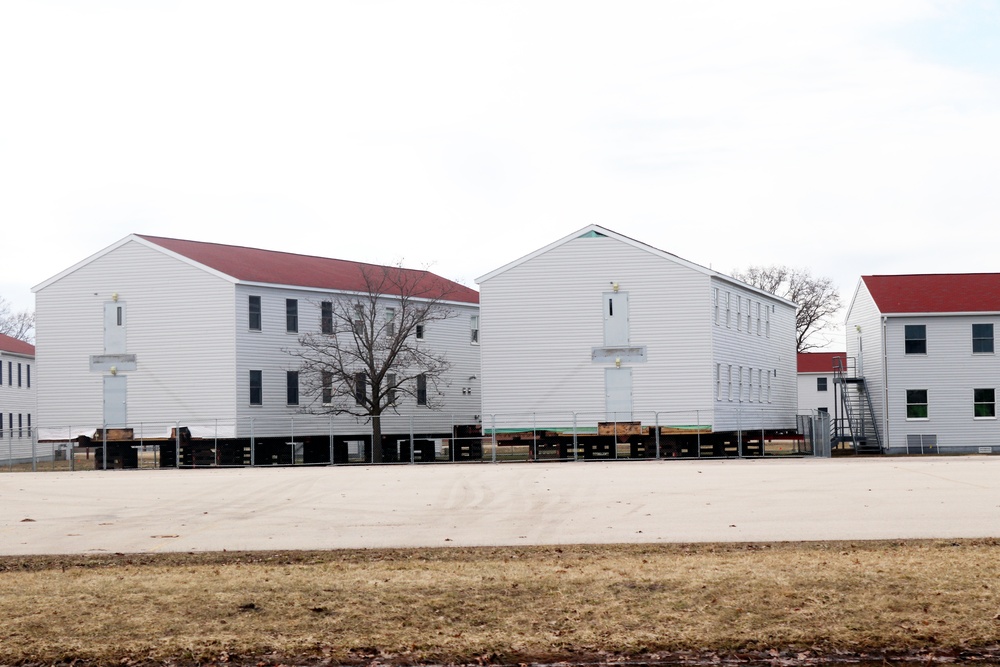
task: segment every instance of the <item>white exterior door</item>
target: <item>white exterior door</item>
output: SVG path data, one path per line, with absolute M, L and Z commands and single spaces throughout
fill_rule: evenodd
M 125 427 L 127 423 L 127 376 L 105 376 L 103 380 L 104 408 L 104 422 L 110 428 L 118 428 Z
M 628 294 L 624 292 L 609 292 L 603 294 L 604 326 L 604 347 L 627 346 L 629 341 L 628 305 Z
M 112 302 L 104 304 L 104 354 L 126 354 L 126 310 L 124 302 Z
M 632 374 L 630 368 L 607 368 L 605 372 L 607 421 L 632 421 Z

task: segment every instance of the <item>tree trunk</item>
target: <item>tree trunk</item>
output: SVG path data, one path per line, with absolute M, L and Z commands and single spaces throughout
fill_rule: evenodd
M 383 463 L 382 439 L 381 420 L 379 415 L 372 415 L 372 451 L 373 463 Z

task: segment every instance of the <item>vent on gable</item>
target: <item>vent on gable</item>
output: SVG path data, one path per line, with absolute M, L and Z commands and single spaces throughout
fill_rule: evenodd
M 593 230 L 587 232 L 578 238 L 606 238 L 606 235 L 605 235 Z

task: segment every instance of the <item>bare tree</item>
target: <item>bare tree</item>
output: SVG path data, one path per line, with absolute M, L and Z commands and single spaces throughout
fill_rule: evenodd
M 771 265 L 773 266 L 751 266 L 744 270 L 733 271 L 732 276 L 739 280 L 762 290 L 793 301 L 797 304 L 796 319 L 796 344 L 798 352 L 804 352 L 822 346 L 811 341 L 811 337 L 832 325 L 830 318 L 842 308 L 840 295 L 831 278 L 825 277 L 813 277 L 808 269 Z
M 32 343 L 34 339 L 35 314 L 28 310 L 13 312 L 10 302 L 0 296 L 0 333 L 7 335 L 26 342 Z
M 371 419 L 373 463 L 383 462 L 381 415 L 395 411 L 402 396 L 411 396 L 416 403 L 433 409 L 440 407 L 440 387 L 450 366 L 446 356 L 422 342 L 424 328 L 429 324 L 453 317 L 455 312 L 446 305 L 450 283 L 426 271 L 405 270 L 400 267 L 365 266 L 361 268 L 364 289 L 353 295 L 339 295 L 321 303 L 320 332 L 305 333 L 299 337 L 299 348 L 288 351 L 300 361 L 300 382 L 309 400 L 303 410 L 316 414 L 347 414 Z

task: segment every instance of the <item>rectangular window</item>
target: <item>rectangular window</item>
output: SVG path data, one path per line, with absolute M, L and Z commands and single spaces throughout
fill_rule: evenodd
M 8 361 L 8 386 L 13 386 L 13 362 Z
M 298 299 L 286 299 L 286 331 L 289 333 L 298 333 Z
M 286 371 L 286 385 L 287 405 L 299 405 L 299 371 Z
M 386 400 L 388 405 L 395 405 L 397 399 L 396 382 L 396 375 L 391 373 L 386 375 Z
M 993 324 L 972 324 L 972 331 L 973 353 L 984 354 L 990 354 L 994 353 Z
M 261 303 L 261 296 L 249 296 L 248 311 L 249 330 L 258 331 L 262 330 Z
M 423 340 L 425 336 L 425 330 L 424 325 L 418 324 L 415 328 L 415 336 L 417 340 Z
M 385 327 L 386 335 L 390 338 L 395 337 L 395 328 L 396 308 L 385 308 Z
M 742 305 L 743 301 L 742 297 L 738 296 L 736 298 L 736 310 L 737 330 L 742 332 Z
M 906 354 L 926 354 L 926 325 L 904 325 L 905 351 Z
M 23 437 L 23 414 L 19 412 L 18 417 L 18 436 L 19 438 Z
M 3 365 L 1 360 L 0 362 L 0 386 L 2 386 L 3 382 Z M 2 413 L 0 413 L 0 426 L 2 426 Z
M 748 402 L 753 402 L 754 382 L 754 369 L 749 367 L 748 372 Z
M 363 336 L 364 332 L 364 306 L 360 304 L 355 304 L 354 309 L 354 332 L 356 336 Z
M 721 368 L 721 364 L 716 362 L 715 367 L 715 374 L 716 392 L 716 396 L 717 400 L 722 400 Z
M 726 297 L 726 324 L 727 328 L 731 328 L 731 305 L 732 297 L 731 293 L 727 292 Z
M 262 370 L 249 370 L 249 389 L 250 405 L 262 405 Z
M 733 400 L 733 368 L 730 363 L 727 370 L 728 392 L 728 400 L 731 401 Z
M 333 393 L 333 374 L 329 371 L 321 371 L 321 384 L 322 402 L 324 405 L 328 405 L 332 403 Z
M 416 397 L 417 405 L 427 405 L 427 379 L 425 374 L 419 374 L 416 378 Z
M 28 436 L 31 437 L 32 433 L 32 425 L 31 414 L 29 413 L 26 415 L 27 419 L 27 428 Z
M 321 333 L 326 334 L 333 334 L 333 305 L 332 301 L 323 301 L 321 304 Z
M 479 345 L 479 316 L 470 316 L 470 339 L 472 344 Z
M 22 364 L 18 362 L 17 369 L 17 386 L 20 387 L 22 386 Z
M 26 364 L 26 384 L 27 388 L 31 388 L 31 368 L 30 364 Z
M 739 376 L 738 379 L 738 401 L 743 403 L 743 398 L 744 396 L 743 391 L 744 387 L 743 374 L 744 369 L 741 365 L 738 369 Z
M 756 306 L 756 335 L 760 336 L 762 331 L 761 318 L 761 303 L 757 301 Z
M 977 418 L 996 418 L 995 405 L 995 389 L 991 388 L 985 388 L 983 389 L 974 389 L 974 416 Z
M 770 403 L 772 402 L 772 373 L 767 371 L 767 402 Z
M 719 325 L 719 288 L 713 288 L 713 299 L 714 321 L 714 325 Z
M 357 405 L 364 405 L 367 391 L 366 373 L 356 373 L 354 377 L 354 390 L 355 400 Z
M 771 328 L 770 323 L 770 318 L 771 308 L 765 306 L 765 337 L 768 338 L 770 337 L 770 332 Z
M 906 390 L 906 419 L 928 419 L 928 409 L 927 390 Z
M 762 402 L 762 393 L 763 373 L 763 369 L 758 369 L 757 373 L 758 377 L 757 388 L 757 401 L 758 403 Z
M 829 389 L 827 384 L 828 378 L 824 377 L 819 377 L 816 379 L 817 383 L 816 391 L 821 392 L 825 392 Z

